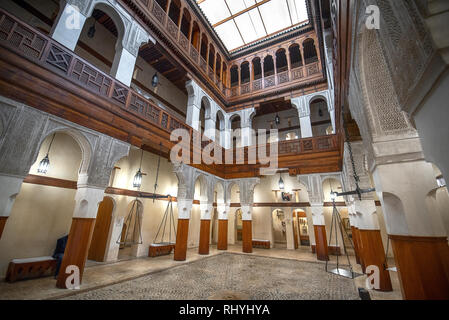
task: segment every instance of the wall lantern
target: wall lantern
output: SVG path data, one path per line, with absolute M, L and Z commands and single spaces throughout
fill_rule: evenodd
M 40 162 L 38 167 L 37 172 L 40 173 L 46 174 L 49 168 L 50 163 L 49 158 L 49 154 L 55 135 L 54 133 L 51 141 L 46 155 Z
M 152 87 L 157 87 L 159 83 L 159 78 L 157 74 L 157 72 L 153 75 L 151 83 Z
M 284 190 L 284 182 L 282 178 L 281 173 L 280 174 L 279 185 L 279 189 L 282 190 Z
M 95 35 L 96 31 L 95 26 L 96 21 L 95 19 L 93 24 L 89 29 L 87 35 L 89 38 L 93 38 Z
M 280 123 L 280 118 L 278 114 L 276 114 L 275 118 L 275 122 L 278 126 Z
M 330 198 L 333 203 L 335 201 L 337 197 L 337 193 L 332 191 L 330 193 Z
M 319 108 L 318 113 L 319 113 L 319 117 L 323 117 L 323 112 L 321 108 Z
M 141 170 L 143 154 L 143 148 L 141 151 L 141 156 L 139 169 L 138 170 L 134 177 L 133 182 L 133 187 L 138 188 L 142 187 L 141 186 L 142 178 L 142 174 Z

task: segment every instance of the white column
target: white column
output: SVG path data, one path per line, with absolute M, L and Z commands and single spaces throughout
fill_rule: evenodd
M 16 197 L 20 191 L 23 181 L 24 177 L 19 177 L 4 175 L 0 175 L 0 217 L 9 217 L 12 208 Z
M 242 221 L 251 221 L 252 219 L 252 206 L 250 205 L 243 205 L 241 206 L 242 214 Z
M 291 99 L 291 103 L 297 108 L 298 112 L 299 119 L 301 132 L 301 138 L 308 138 L 313 136 L 310 115 L 310 108 L 306 101 L 305 96 L 295 98 Z
M 323 204 L 319 204 L 311 203 L 311 208 L 313 225 L 318 225 L 325 226 L 324 211 L 324 209 Z
M 230 205 L 226 205 L 225 203 L 219 203 L 217 204 L 218 218 L 220 220 L 228 220 L 229 216 L 230 209 Z
M 378 220 L 376 214 L 376 208 L 374 200 L 354 200 L 354 209 L 356 213 L 360 213 L 357 216 L 357 222 L 358 228 L 365 230 L 380 230 Z
M 211 216 L 213 211 L 213 204 L 211 203 L 205 202 L 201 202 L 200 204 L 201 220 L 211 220 Z
M 212 116 L 209 118 L 205 119 L 205 130 L 204 135 L 210 139 L 214 141 L 216 140 L 215 133 L 216 121 Z
M 310 114 L 307 115 L 299 118 L 300 122 L 301 136 L 301 138 L 308 138 L 313 136 L 311 123 Z
M 241 128 L 241 145 L 242 147 L 251 146 L 252 134 L 251 126 L 247 125 L 247 126 Z
M 116 51 L 112 67 L 111 68 L 111 75 L 124 84 L 128 86 L 131 84 L 132 77 L 134 70 L 136 59 L 137 58 L 121 45 L 119 44 L 116 49 Z
M 97 215 L 99 202 L 103 201 L 105 188 L 101 188 L 84 185 L 78 185 L 77 191 L 75 197 L 76 202 L 74 211 L 73 216 L 75 218 L 91 218 L 95 219 Z
M 183 199 L 177 198 L 178 220 L 179 219 L 190 219 L 193 202 L 193 199 Z
M 58 17 L 49 35 L 55 40 L 65 46 L 69 49 L 73 51 L 75 48 L 87 17 L 80 12 L 79 12 L 78 8 L 70 4 L 66 4 L 60 15 Z

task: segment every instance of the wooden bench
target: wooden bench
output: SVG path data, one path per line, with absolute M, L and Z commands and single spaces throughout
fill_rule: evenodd
M 5 280 L 8 282 L 14 282 L 18 280 L 30 279 L 35 278 L 46 276 L 54 275 L 56 270 L 57 260 L 49 256 L 43 256 L 45 257 L 40 257 L 21 259 L 14 259 L 10 262 L 6 276 Z
M 151 257 L 155 257 L 159 256 L 166 255 L 170 254 L 173 249 L 174 249 L 175 245 L 176 244 L 170 243 L 162 243 L 160 244 L 150 244 L 149 248 L 149 252 L 148 256 Z
M 253 239 L 252 241 L 252 245 L 255 249 L 256 248 L 270 249 L 270 242 L 269 240 Z

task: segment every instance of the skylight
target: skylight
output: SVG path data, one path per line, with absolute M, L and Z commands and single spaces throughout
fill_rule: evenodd
M 289 28 L 298 24 L 308 22 L 308 16 L 305 0 L 196 0 L 210 22 L 228 50 L 231 51 L 255 41 Z

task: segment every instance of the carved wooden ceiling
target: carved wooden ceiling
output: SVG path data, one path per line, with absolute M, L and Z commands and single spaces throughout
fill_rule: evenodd
M 284 100 L 284 98 L 279 98 L 281 99 L 277 99 L 266 102 L 260 103 L 260 106 L 256 108 L 256 116 L 260 116 L 279 112 L 291 109 L 293 107 L 292 106 L 289 100 Z

